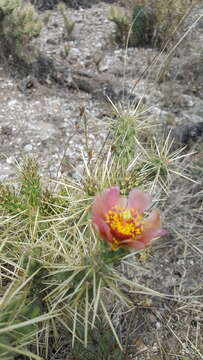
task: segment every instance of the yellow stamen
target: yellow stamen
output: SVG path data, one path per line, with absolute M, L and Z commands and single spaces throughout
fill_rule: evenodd
M 105 214 L 105 221 L 110 227 L 114 232 L 115 230 L 118 236 L 118 238 L 124 236 L 125 239 L 125 237 L 134 239 L 143 232 L 143 226 L 144 222 L 143 220 L 143 216 L 139 214 L 138 213 L 135 209 L 130 209 L 120 208 L 116 206 L 109 210 L 107 214 Z
M 124 220 L 130 220 L 132 216 L 131 213 L 132 212 L 128 209 L 124 210 L 126 211 L 123 211 L 121 215 Z

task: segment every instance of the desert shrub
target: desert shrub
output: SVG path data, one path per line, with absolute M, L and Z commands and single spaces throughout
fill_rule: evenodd
M 161 47 L 177 37 L 174 35 L 181 31 L 181 24 L 183 24 L 184 20 L 187 16 L 194 5 L 198 3 L 198 0 L 146 0 L 142 1 L 136 0 L 130 0 L 127 4 L 123 2 L 126 8 L 112 7 L 110 12 L 109 19 L 114 22 L 116 26 L 115 31 L 116 33 L 115 38 L 118 44 L 122 45 L 137 46 L 143 46 L 147 45 Z
M 132 32 L 130 38 L 130 45 L 132 46 L 147 45 L 152 43 L 153 36 L 154 32 L 154 27 L 155 19 L 152 10 L 146 7 L 142 6 L 137 6 L 133 8 L 132 19 Z
M 59 1 L 57 0 L 30 0 L 31 4 L 33 4 L 38 10 L 42 11 L 47 10 L 51 10 L 57 5 Z
M 126 12 L 122 9 L 123 8 L 113 6 L 113 7 L 110 8 L 110 10 L 108 18 L 111 21 L 115 24 L 115 40 L 118 44 L 122 45 L 126 45 L 128 40 L 128 36 L 130 29 L 130 19 Z
M 172 37 L 173 39 L 173 34 L 175 34 L 178 26 L 187 15 L 189 11 L 198 1 L 198 0 L 156 0 L 153 6 L 154 11 L 156 20 L 156 24 L 157 40 L 158 45 L 163 43 Z
M 138 5 L 134 7 L 129 12 L 123 8 L 115 6 L 111 7 L 108 19 L 113 22 L 114 22 L 115 26 L 115 39 L 116 43 L 122 46 L 143 46 L 151 44 L 153 36 L 154 30 L 154 18 L 153 13 L 151 9 L 142 5 Z
M 61 1 L 67 5 L 65 6 L 72 8 L 77 9 L 81 6 L 84 8 L 88 8 L 92 5 L 99 2 L 99 0 L 31 0 L 31 2 L 35 7 L 41 11 L 48 10 L 50 10 L 56 7 L 59 3 Z M 107 2 L 112 2 L 115 0 L 104 0 Z
M 31 48 L 30 43 L 31 38 L 35 36 L 39 35 L 41 29 L 42 23 L 39 18 L 32 5 L 29 3 L 24 4 L 22 0 L 0 0 L 0 21 L 1 53 L 6 57 L 10 55 L 19 58 L 28 59 L 33 53 L 34 48 Z
M 58 9 L 63 18 L 64 24 L 64 36 L 66 40 L 70 39 L 70 37 L 75 25 L 75 22 L 73 21 L 66 15 L 65 10 L 66 9 L 64 4 L 59 2 Z

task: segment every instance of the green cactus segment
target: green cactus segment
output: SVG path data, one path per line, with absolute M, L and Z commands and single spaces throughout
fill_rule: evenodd
M 136 6 L 133 11 L 132 18 L 132 30 L 131 41 L 131 45 L 137 46 L 141 46 L 150 45 L 153 37 L 153 30 L 154 32 L 153 25 L 153 17 L 151 12 L 143 6 Z
M 25 3 L 23 0 L 0 0 L 0 44 L 2 49 L 2 53 L 6 56 L 11 55 L 17 58 L 21 58 L 28 61 L 30 56 L 34 54 L 34 47 L 30 46 L 30 41 L 33 37 L 38 36 L 41 30 L 42 26 L 42 22 L 39 17 L 33 6 L 28 2 Z

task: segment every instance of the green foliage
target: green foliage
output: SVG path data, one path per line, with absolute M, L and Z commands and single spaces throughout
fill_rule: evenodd
M 171 175 L 177 174 L 177 161 L 181 158 L 180 151 L 172 152 L 169 137 L 158 144 L 155 140 L 153 146 L 146 142 L 146 130 L 149 125 L 144 117 L 145 111 L 140 105 L 130 111 L 114 107 L 116 114 L 110 128 L 111 150 L 105 155 L 106 159 L 89 164 L 84 160 L 85 172 L 81 181 L 77 182 L 70 179 L 62 179 L 58 182 L 56 190 L 46 188 L 41 182 L 37 162 L 28 158 L 19 169 L 17 186 L 0 185 L 0 277 L 0 291 L 2 295 L 0 299 L 0 358 L 14 360 L 16 354 L 21 354 L 37 360 L 48 359 L 50 346 L 65 332 L 75 352 L 86 358 L 92 358 L 96 343 L 98 359 L 103 352 L 109 355 L 107 359 L 123 359 L 121 340 L 117 333 L 116 325 L 111 317 L 112 304 L 116 298 L 124 309 L 129 309 L 133 302 L 128 296 L 127 290 L 151 296 L 160 296 L 162 295 L 126 277 L 120 270 L 120 262 L 124 257 L 126 265 L 136 270 L 136 264 L 127 260 L 133 255 L 124 249 L 112 250 L 106 242 L 99 240 L 91 226 L 89 212 L 93 198 L 99 191 L 112 184 L 120 184 L 122 194 L 127 195 L 132 187 L 139 185 L 162 188 L 165 192 Z
M 150 124 L 146 122 L 145 115 L 145 110 L 141 102 L 133 109 L 127 109 L 120 107 L 114 107 L 114 118 L 111 122 L 111 126 L 112 144 L 111 146 L 113 154 L 120 162 L 121 160 L 125 169 L 134 158 L 136 154 L 135 138 L 144 139 L 146 138 Z M 139 177 L 139 173 L 137 173 L 137 178 Z
M 42 196 L 42 188 L 40 180 L 40 177 L 38 173 L 38 167 L 36 162 L 31 159 L 28 159 L 23 165 L 21 171 L 20 170 L 19 181 L 21 186 L 20 188 L 19 195 L 22 200 L 22 202 L 26 202 L 26 205 L 33 207 L 39 206 L 41 202 Z
M 65 39 L 68 40 L 70 39 L 72 31 L 73 31 L 75 24 L 76 23 L 69 18 L 68 17 L 65 12 L 66 8 L 64 4 L 63 3 L 59 3 L 57 8 L 58 8 L 59 11 L 63 18 L 64 22 Z
M 197 4 L 198 0 L 158 0 L 154 1 L 142 0 L 131 0 L 127 3 L 123 2 L 125 8 L 116 7 L 112 7 L 108 18 L 115 23 L 115 39 L 118 44 L 122 46 L 156 46 L 161 47 L 174 40 L 176 35 L 177 29 L 180 31 L 181 26 L 180 25 L 187 16 L 194 5 Z
M 125 360 L 125 354 L 121 351 L 112 335 L 110 330 L 99 320 L 96 323 L 97 326 L 93 329 L 89 331 L 89 340 L 86 349 L 80 341 L 76 341 L 74 347 L 71 351 L 71 355 L 79 360 L 83 360 L 86 359 L 91 360 L 95 360 L 96 358 L 104 360 Z M 80 330 L 80 336 L 82 339 L 84 330 L 82 327 Z
M 108 19 L 113 22 L 116 26 L 115 31 L 115 40 L 119 45 L 123 45 L 126 46 L 128 41 L 128 36 L 130 29 L 130 20 L 129 18 L 123 9 L 118 7 L 112 6 L 109 13 Z
M 40 31 L 41 31 L 42 23 L 39 19 L 39 17 L 35 11 L 33 6 L 29 3 L 25 3 L 21 0 L 0 0 L 0 9 L 2 15 L 0 21 L 0 27 L 1 45 L 6 56 L 10 54 L 18 58 L 29 59 L 31 49 L 30 44 L 30 40 L 35 36 L 39 35 Z
M 172 152 L 173 144 L 173 140 L 170 134 L 166 137 L 162 136 L 157 142 L 157 137 L 152 135 L 153 127 L 149 117 L 146 119 L 144 106 L 140 102 L 135 109 L 123 109 L 114 107 L 115 114 L 111 124 L 111 128 L 110 132 L 112 139 L 111 144 L 111 150 L 115 160 L 114 165 L 109 164 L 117 180 L 111 179 L 111 183 L 115 183 L 119 184 L 123 194 L 128 194 L 129 190 L 133 187 L 146 185 L 151 187 L 152 191 L 158 185 L 167 193 L 171 180 L 174 175 L 178 175 L 187 178 L 187 169 L 183 170 L 180 160 L 187 156 L 183 154 L 184 148 L 180 148 Z
M 24 348 L 24 344 L 29 343 L 35 343 L 35 338 L 38 331 L 38 325 L 34 322 L 28 322 L 41 314 L 41 308 L 38 300 L 33 301 L 29 299 L 29 287 L 32 283 L 28 283 L 28 285 L 23 286 L 25 279 L 25 272 L 21 272 L 16 280 L 11 283 L 3 297 L 1 298 L 0 305 L 0 355 L 1 359 L 5 356 L 6 359 L 14 359 L 16 354 L 15 348 L 18 348 L 18 350 Z
M 114 155 L 118 157 L 122 154 L 123 161 L 124 161 L 126 166 L 129 162 L 129 160 L 133 158 L 135 153 L 135 148 L 134 143 L 135 145 L 134 137 L 135 137 L 138 130 L 136 126 L 136 115 L 131 114 L 127 112 L 119 112 L 115 118 L 112 123 L 112 133 L 113 139 L 112 144 L 112 148 Z
M 0 7 L 2 10 L 5 16 L 10 15 L 12 12 L 14 10 L 22 5 L 22 0 L 1 0 L 0 3 Z
M 133 46 L 142 46 L 151 45 L 153 37 L 154 29 L 154 18 L 152 13 L 148 9 L 143 6 L 137 6 L 133 9 L 132 18 L 132 33 L 130 37 L 130 45 Z
M 105 327 L 114 335 L 118 357 L 122 346 L 108 312 L 108 308 L 105 302 L 105 288 L 112 297 L 117 298 L 128 307 L 131 303 L 127 296 L 118 287 L 118 283 L 137 289 L 141 289 L 151 293 L 149 289 L 127 279 L 114 269 L 128 252 L 123 249 L 113 250 L 104 242 L 98 240 L 88 223 L 88 211 L 93 197 L 88 196 L 83 186 L 70 181 L 62 183 L 56 194 L 51 193 L 42 186 L 38 172 L 38 167 L 34 160 L 27 159 L 20 169 L 17 187 L 0 186 L 0 221 L 1 231 L 0 240 L 1 252 L 0 261 L 2 290 L 4 295 L 0 302 L 0 329 L 2 356 L 14 357 L 16 352 L 29 353 L 31 344 L 36 349 L 36 343 L 45 344 L 35 351 L 47 358 L 49 343 L 46 339 L 53 341 L 53 335 L 57 339 L 57 325 L 72 334 L 72 344 L 79 340 L 87 347 L 89 342 L 88 334 L 91 329 L 97 329 L 97 322 L 101 317 L 105 322 Z M 11 348 L 5 347 L 7 342 Z
M 122 46 L 141 46 L 150 45 L 152 41 L 154 30 L 154 18 L 152 12 L 146 7 L 142 5 L 136 5 L 130 13 L 119 7 L 111 7 L 110 12 L 108 19 L 116 24 L 115 30 L 115 39 L 118 44 Z
M 65 203 L 62 198 L 58 198 L 54 197 L 52 193 L 42 186 L 39 173 L 38 172 L 38 166 L 34 159 L 28 158 L 23 164 L 19 171 L 19 180 L 18 178 L 19 186 L 18 190 L 16 187 L 0 185 L 0 213 L 2 212 L 6 215 L 12 215 L 16 214 L 21 213 L 22 218 L 33 220 L 33 224 L 34 223 L 37 215 L 43 218 L 59 211 L 59 207 L 64 205 Z

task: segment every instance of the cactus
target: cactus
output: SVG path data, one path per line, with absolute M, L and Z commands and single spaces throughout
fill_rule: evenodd
M 32 37 L 37 36 L 40 32 L 42 25 L 42 23 L 34 9 L 34 7 L 29 3 L 24 4 L 22 0 L 0 0 L 0 29 L 1 45 L 6 56 L 11 55 L 17 58 L 27 59 L 33 55 L 34 49 L 30 45 L 30 41 Z
M 69 40 L 70 38 L 75 25 L 75 22 L 73 21 L 66 15 L 65 10 L 65 5 L 63 3 L 59 3 L 57 8 L 61 15 L 62 15 L 64 23 L 64 36 L 66 40 Z
M 134 46 L 141 46 L 150 45 L 152 41 L 153 37 L 154 29 L 154 17 L 151 11 L 145 7 L 143 6 L 136 6 L 133 11 L 132 16 L 132 34 L 130 40 L 130 44 Z
M 125 46 L 127 45 L 129 30 L 130 32 L 130 20 L 127 15 L 123 10 L 122 8 L 113 6 L 110 8 L 110 12 L 108 18 L 111 21 L 116 25 L 115 32 L 115 40 L 119 45 L 123 45 Z

